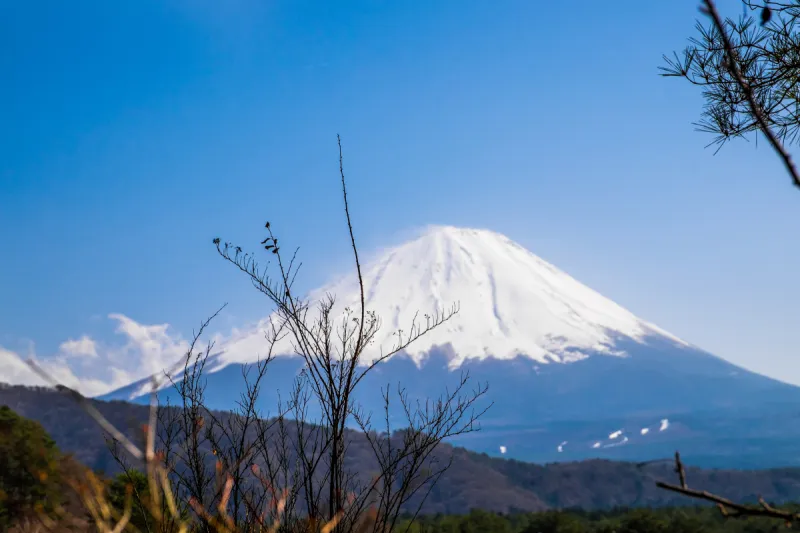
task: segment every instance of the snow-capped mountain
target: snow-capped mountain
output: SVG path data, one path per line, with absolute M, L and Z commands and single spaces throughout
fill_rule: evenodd
M 483 419 L 484 431 L 465 440 L 463 444 L 482 451 L 496 452 L 501 444 L 511 457 L 533 460 L 629 453 L 639 460 L 676 444 L 669 438 L 705 435 L 698 421 L 738 416 L 759 406 L 785 410 L 800 404 L 800 389 L 738 368 L 639 318 L 502 235 L 493 231 L 434 226 L 407 243 L 383 251 L 364 266 L 366 308 L 380 315 L 383 326 L 364 362 L 395 345 L 397 329 L 408 330 L 414 315 L 434 314 L 459 303 L 460 310 L 451 320 L 414 342 L 406 351 L 377 366 L 361 384 L 358 399 L 368 410 L 380 409 L 381 387 L 402 382 L 412 398 L 435 398 L 465 370 L 479 381 L 488 381 L 492 408 Z M 264 334 L 268 318 L 249 331 L 239 332 L 220 345 L 208 366 L 206 400 L 211 408 L 232 408 L 244 387 L 241 365 L 254 362 L 268 350 Z M 263 388 L 265 409 L 274 412 L 278 394 L 287 391 L 302 365 L 299 357 L 278 357 L 271 365 Z M 336 295 L 337 314 L 358 306 L 360 292 L 354 274 L 310 294 L 312 302 L 326 294 Z M 148 385 L 140 381 L 104 397 L 124 400 L 142 396 Z M 702 440 L 702 451 L 738 445 L 734 434 Z M 675 428 L 641 432 L 642 428 L 662 419 L 677 420 Z M 603 444 L 611 426 L 635 428 Z M 274 349 L 275 354 L 292 354 L 288 341 Z M 161 395 L 174 396 L 174 389 L 165 389 Z
M 377 311 L 386 325 L 379 340 L 382 347 L 391 344 L 393 331 L 407 326 L 415 312 L 423 313 L 447 308 L 458 301 L 461 311 L 449 322 L 414 343 L 406 352 L 417 364 L 433 347 L 451 345 L 454 356 L 450 365 L 457 368 L 468 358 L 486 358 L 509 359 L 522 355 L 541 363 L 574 361 L 585 357 L 588 351 L 613 355 L 624 355 L 614 348 L 613 337 L 622 335 L 639 341 L 656 332 L 680 343 L 678 339 L 638 318 L 618 305 L 582 284 L 503 235 L 491 231 L 450 227 L 433 227 L 416 239 L 386 251 L 365 270 L 367 308 Z M 322 290 L 336 295 L 352 307 L 358 302 L 358 287 L 351 277 Z
M 614 339 L 620 337 L 641 341 L 654 334 L 682 345 L 688 344 L 652 325 L 574 279 L 503 235 L 487 230 L 434 226 L 412 241 L 386 250 L 364 268 L 366 308 L 380 315 L 382 327 L 365 359 L 365 363 L 396 344 L 398 329 L 408 332 L 416 313 L 420 324 L 425 324 L 424 314 L 442 313 L 457 303 L 460 310 L 453 318 L 409 346 L 406 353 L 418 366 L 433 349 L 449 347 L 451 368 L 458 368 L 468 359 L 512 359 L 520 355 L 542 364 L 573 362 L 587 357 L 589 353 L 622 356 L 627 353 L 616 348 Z M 218 365 L 254 362 L 264 351 L 264 331 L 268 319 L 249 332 L 240 333 L 222 348 Z M 329 293 L 336 296 L 338 312 L 359 307 L 360 291 L 354 274 L 310 293 L 309 300 L 317 301 Z M 292 353 L 290 342 L 287 338 L 283 344 L 276 346 L 275 353 Z

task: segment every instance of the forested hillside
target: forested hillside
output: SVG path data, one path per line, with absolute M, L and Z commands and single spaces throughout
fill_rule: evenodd
M 600 460 L 542 465 L 531 464 L 491 457 L 448 446 L 436 451 L 445 459 L 452 454 L 453 465 L 433 489 L 422 509 L 423 514 L 462 514 L 476 508 L 494 512 L 535 511 L 581 507 L 588 510 L 646 506 L 655 507 L 694 504 L 684 497 L 658 489 L 655 485 L 656 480 L 675 480 L 670 463 L 644 465 Z M 7 405 L 21 415 L 40 422 L 62 450 L 73 454 L 78 461 L 96 470 L 114 475 L 119 469 L 109 452 L 102 432 L 91 418 L 69 397 L 52 389 L 2 386 L 0 390 L 0 405 Z M 758 471 L 701 470 L 689 468 L 687 473 L 693 486 L 706 489 L 739 501 L 755 501 L 760 496 L 775 502 L 800 500 L 800 469 L 781 469 Z M 147 419 L 147 407 L 115 401 L 93 403 L 116 427 L 129 428 L 129 435 L 136 435 Z M 365 476 L 371 475 L 374 465 L 365 440 L 354 431 L 346 460 Z

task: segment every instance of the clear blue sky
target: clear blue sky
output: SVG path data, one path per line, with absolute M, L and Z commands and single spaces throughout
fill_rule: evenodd
M 268 308 L 242 277 L 215 255 L 210 240 L 216 236 L 254 245 L 265 220 L 271 220 L 286 245 L 300 245 L 305 272 L 300 283 L 309 289 L 350 265 L 338 181 L 336 133 L 342 134 L 356 233 L 364 250 L 394 242 L 410 228 L 434 223 L 486 227 L 503 233 L 645 319 L 734 362 L 800 384 L 800 282 L 800 197 L 765 144 L 735 142 L 714 157 L 709 137 L 692 129 L 702 103 L 699 90 L 682 81 L 658 77 L 661 55 L 683 47 L 698 15 L 696 0 L 595 2 L 475 1 L 360 1 L 138 0 L 134 2 L 78 1 L 6 2 L 0 8 L 0 346 L 23 353 L 32 341 L 39 356 L 54 354 L 61 342 L 87 334 L 109 343 L 115 339 L 109 313 L 121 313 L 143 324 L 167 323 L 184 336 L 223 302 L 231 302 L 220 329 L 264 316 Z

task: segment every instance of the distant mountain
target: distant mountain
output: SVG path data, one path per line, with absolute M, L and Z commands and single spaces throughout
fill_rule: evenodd
M 655 487 L 655 480 L 674 480 L 675 475 L 669 462 L 642 466 L 634 463 L 597 460 L 540 465 L 498 458 L 444 445 L 439 453 L 453 457 L 452 467 L 435 488 L 422 510 L 423 514 L 448 513 L 464 513 L 474 508 L 503 512 L 540 510 L 554 508 L 606 509 L 615 507 L 642 506 L 695 505 L 694 501 Z M 63 451 L 72 452 L 82 463 L 110 474 L 115 472 L 115 464 L 110 458 L 101 432 L 95 423 L 71 398 L 50 389 L 0 386 L 0 405 L 7 405 L 20 414 L 40 422 Z M 797 501 L 800 497 L 800 469 L 778 469 L 759 471 L 703 470 L 689 467 L 687 476 L 692 486 L 709 490 L 739 501 L 756 501 L 759 495 L 772 502 Z M 95 401 L 93 405 L 118 428 L 137 428 L 148 420 L 146 406 L 117 401 L 109 402 Z M 370 456 L 366 442 L 354 432 L 346 460 L 366 476 L 369 472 Z
M 366 361 L 392 346 L 396 330 L 408 328 L 415 313 L 434 313 L 460 302 L 459 314 L 380 366 L 362 384 L 358 399 L 369 410 L 379 410 L 380 387 L 400 382 L 414 398 L 436 397 L 466 369 L 477 380 L 490 382 L 489 399 L 495 404 L 483 420 L 484 433 L 457 442 L 477 450 L 498 454 L 502 445 L 509 457 L 539 461 L 609 456 L 643 460 L 678 445 L 710 465 L 722 461 L 722 466 L 768 466 L 799 462 L 794 452 L 783 453 L 783 441 L 796 439 L 794 431 L 778 421 L 800 411 L 800 389 L 739 368 L 686 342 L 641 319 L 501 235 L 490 231 L 435 226 L 406 244 L 386 250 L 364 268 L 367 308 L 381 315 L 384 327 Z M 231 339 L 209 360 L 207 398 L 210 408 L 231 409 L 244 387 L 241 365 L 251 363 L 266 352 L 265 322 Z M 298 357 L 278 357 L 268 372 L 262 407 L 274 410 L 279 392 L 287 393 L 301 365 Z M 359 295 L 357 281 L 351 276 L 310 294 L 312 302 L 327 293 L 337 296 L 338 312 L 357 306 Z M 141 381 L 102 397 L 140 401 L 149 383 Z M 764 427 L 764 418 L 747 418 L 764 411 L 777 414 L 776 426 Z M 278 354 L 292 354 L 288 341 L 275 349 Z M 175 397 L 175 390 L 165 389 L 161 396 Z M 673 422 L 662 430 L 661 420 Z

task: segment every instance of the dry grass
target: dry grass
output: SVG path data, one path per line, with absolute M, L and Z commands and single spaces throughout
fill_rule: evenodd
M 86 533 L 93 530 L 102 533 L 140 532 L 131 522 L 134 505 L 144 509 L 153 520 L 148 525 L 148 533 L 188 533 L 202 529 L 220 533 L 276 533 L 280 530 L 296 533 L 329 533 L 336 529 L 345 511 L 324 522 L 306 520 L 301 523 L 287 523 L 285 519 L 286 491 L 278 491 L 258 475 L 258 467 L 253 464 L 253 472 L 265 491 L 272 496 L 263 510 L 247 528 L 237 527 L 235 519 L 228 513 L 229 498 L 234 487 L 232 475 L 224 472 L 222 462 L 216 461 L 217 478 L 221 484 L 221 497 L 216 509 L 206 509 L 193 498 L 180 503 L 170 482 L 170 470 L 163 457 L 155 448 L 155 438 L 158 408 L 155 393 L 159 385 L 154 379 L 150 410 L 149 424 L 144 426 L 145 438 L 145 450 L 141 449 L 110 423 L 81 395 L 75 391 L 68 390 L 103 429 L 109 433 L 135 458 L 145 458 L 148 492 L 144 495 L 134 495 L 133 485 L 127 484 L 123 509 L 117 509 L 109 500 L 108 483 L 89 469 L 68 459 L 64 463 L 64 479 L 72 494 L 65 494 L 65 504 L 56 505 L 54 511 L 47 513 L 41 505 L 34 516 L 22 520 L 10 529 L 10 533 L 71 532 L 78 531 Z M 351 533 L 365 533 L 374 523 L 375 512 L 368 512 Z M 33 361 L 28 362 L 40 376 L 54 383 L 51 377 Z M 181 512 L 181 503 L 186 503 L 195 514 Z

